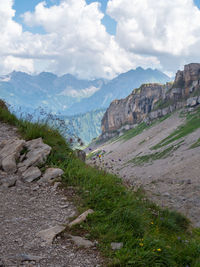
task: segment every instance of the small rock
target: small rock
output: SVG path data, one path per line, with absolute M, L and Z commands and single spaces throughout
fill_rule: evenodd
M 4 187 L 9 188 L 15 186 L 17 179 L 16 177 L 9 177 L 11 178 L 6 179 L 4 183 L 3 184 Z
M 68 226 L 71 227 L 75 225 L 79 224 L 86 220 L 87 216 L 90 214 L 94 213 L 95 212 L 91 209 L 90 209 L 86 211 L 80 215 L 80 216 L 70 223 L 69 224 Z
M 43 257 L 36 256 L 25 254 L 18 254 L 18 255 L 10 257 L 8 258 L 11 259 L 20 260 L 21 262 L 30 261 L 35 261 L 37 262 L 45 258 Z
M 166 192 L 162 195 L 168 197 L 171 195 L 167 192 Z
M 45 173 L 42 178 L 42 180 L 48 180 L 48 181 L 56 178 L 62 176 L 64 172 L 63 171 L 62 169 L 56 168 L 48 168 L 45 172 Z
M 61 184 L 61 182 L 56 182 L 53 187 L 54 190 L 58 190 L 57 189 Z
M 31 182 L 40 177 L 41 176 L 41 172 L 38 167 L 32 167 L 28 168 L 24 173 L 22 173 L 23 180 L 26 182 Z
M 95 245 L 94 244 L 94 243 L 89 240 L 86 239 L 79 236 L 74 236 L 70 235 L 70 237 L 73 241 L 75 244 L 76 245 L 79 247 L 89 248 Z
M 62 232 L 65 228 L 65 226 L 60 225 L 56 225 L 58 226 L 55 226 L 45 230 L 43 230 L 37 233 L 38 238 L 39 237 L 48 244 L 52 244 L 55 237 Z
M 123 247 L 123 243 L 119 243 L 113 242 L 111 244 L 111 248 L 114 250 L 119 250 Z

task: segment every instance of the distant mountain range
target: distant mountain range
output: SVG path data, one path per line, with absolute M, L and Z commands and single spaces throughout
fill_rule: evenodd
M 144 83 L 156 82 L 159 83 L 165 83 L 171 79 L 168 76 L 158 70 L 140 68 L 123 73 L 111 80 L 100 79 L 92 80 L 82 80 L 77 78 L 70 74 L 67 74 L 60 77 L 52 73 L 47 72 L 43 72 L 37 75 L 32 75 L 22 72 L 17 72 L 15 71 L 7 75 L 0 76 L 0 99 L 4 99 L 9 104 L 18 116 L 26 117 L 26 114 L 31 114 L 36 119 L 44 116 L 40 114 L 41 108 L 45 110 L 46 113 L 53 113 L 63 117 L 66 122 L 70 122 L 69 127 L 73 124 L 73 130 L 76 135 L 81 132 L 81 136 L 85 144 L 89 142 L 101 132 L 100 126 L 104 111 L 114 99 L 119 99 L 124 98 L 132 92 L 132 90 Z
M 21 72 L 13 72 L 4 76 L 0 76 L 0 97 L 6 100 L 10 105 L 19 107 L 35 109 L 42 107 L 49 111 L 55 113 L 59 112 L 64 115 L 73 115 L 83 113 L 101 108 L 107 108 L 112 100 L 126 97 L 133 89 L 138 87 L 143 83 L 155 82 L 164 83 L 170 80 L 168 76 L 158 70 L 148 69 L 145 70 L 140 67 L 135 70 L 131 70 L 118 76 L 111 80 L 98 79 L 90 81 L 91 80 L 82 80 L 78 79 L 72 75 L 68 74 L 59 77 L 52 73 L 47 72 L 43 72 L 37 75 L 31 75 Z

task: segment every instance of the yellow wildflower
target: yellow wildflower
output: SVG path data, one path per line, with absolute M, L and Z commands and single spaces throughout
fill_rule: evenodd
M 139 243 L 139 244 L 142 248 L 144 245 L 143 243 Z
M 152 226 L 154 223 L 155 222 L 151 222 Z
M 159 248 L 156 250 L 159 252 L 162 250 Z

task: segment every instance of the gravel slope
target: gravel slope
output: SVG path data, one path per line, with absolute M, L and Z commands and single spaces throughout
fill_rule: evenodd
M 58 236 L 52 244 L 45 243 L 42 239 L 37 236 L 38 232 L 57 225 L 67 224 L 73 216 L 77 214 L 76 208 L 68 199 L 68 195 L 73 193 L 69 190 L 64 190 L 48 185 L 40 185 L 37 182 L 29 184 L 22 183 L 19 176 L 15 186 L 8 188 L 0 186 L 0 266 L 29 266 L 72 267 L 88 267 L 101 266 L 102 260 L 95 246 L 88 249 L 80 249 L 75 246 L 67 235 L 63 237 Z M 17 137 L 16 129 L 0 122 L 0 142 L 8 139 Z M 0 181 L 5 178 L 9 179 L 10 177 L 2 171 L 0 171 Z
M 146 190 L 148 196 L 154 201 L 162 206 L 166 206 L 179 211 L 183 213 L 190 218 L 194 225 L 200 227 L 200 147 L 193 149 L 189 149 L 191 145 L 197 141 L 200 136 L 200 129 L 182 139 L 184 140 L 178 149 L 170 153 L 166 158 L 160 159 L 138 166 L 133 163 L 129 163 L 129 161 L 136 157 L 155 153 L 155 151 L 149 149 L 157 144 L 175 130 L 179 125 L 183 124 L 185 119 L 180 117 L 178 112 L 176 112 L 167 119 L 160 123 L 144 131 L 140 134 L 132 138 L 125 142 L 120 141 L 113 143 L 107 143 L 96 148 L 96 150 L 105 150 L 106 154 L 103 156 L 104 166 L 112 166 L 114 172 L 124 179 L 125 182 L 134 187 L 135 189 L 141 186 Z M 180 140 L 172 144 L 176 145 Z M 89 164 L 93 164 L 90 159 Z

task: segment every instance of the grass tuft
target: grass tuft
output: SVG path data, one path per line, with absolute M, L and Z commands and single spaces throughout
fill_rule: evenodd
M 187 115 L 187 119 L 185 124 L 181 126 L 167 137 L 157 144 L 150 149 L 157 149 L 167 145 L 190 134 L 199 128 L 200 128 L 200 107 L 198 107 L 196 111 L 192 114 Z

